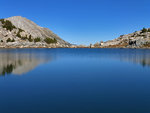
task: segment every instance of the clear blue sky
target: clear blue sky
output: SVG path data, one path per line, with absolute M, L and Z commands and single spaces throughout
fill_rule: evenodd
M 98 41 L 105 40 L 103 41 L 110 40 L 116 38 L 121 35 L 133 32 L 141 29 L 144 27 L 150 27 L 150 0 L 2 0 L 1 3 L 0 18 L 6 18 L 12 16 L 22 16 L 27 18 L 33 21 L 42 27 L 46 27 L 50 29 L 55 33 L 65 40 L 71 43 L 80 44 L 85 44 L 94 43 Z

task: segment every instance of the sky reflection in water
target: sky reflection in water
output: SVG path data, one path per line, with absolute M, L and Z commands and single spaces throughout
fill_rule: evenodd
M 146 113 L 150 112 L 150 75 L 149 77 L 150 69 L 150 50 L 146 49 L 0 49 L 0 71 L 1 75 L 0 80 L 0 89 L 1 93 L 0 102 L 0 113 Z M 23 75 L 21 76 L 15 76 L 17 75 Z
M 141 64 L 143 67 L 148 66 L 150 66 L 150 54 L 149 50 L 147 50 L 127 49 L 122 50 L 120 49 L 104 49 L 100 50 L 96 49 L 86 49 L 85 51 L 82 49 L 69 49 L 64 51 L 64 49 L 49 50 L 47 49 L 22 49 L 24 50 L 18 49 L 5 49 L 0 51 L 0 75 L 4 76 L 5 75 L 11 74 L 11 73 L 15 75 L 20 75 L 28 72 L 32 70 L 41 64 L 44 64 L 48 62 L 52 62 L 50 61 L 59 57 L 69 57 L 67 56 L 74 58 L 74 57 L 78 57 L 85 58 L 83 57 L 91 58 L 95 57 L 96 58 L 103 59 L 101 58 L 115 59 L 120 61 L 129 62 L 137 64 Z M 40 51 L 40 52 L 37 51 L 41 50 Z M 60 53 L 57 52 L 59 51 Z

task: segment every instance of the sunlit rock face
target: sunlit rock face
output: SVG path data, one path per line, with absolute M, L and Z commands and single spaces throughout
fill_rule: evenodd
M 132 33 L 124 35 L 119 35 L 121 36 L 115 39 L 104 42 L 102 46 L 100 47 L 104 47 L 108 48 L 106 47 L 117 48 L 150 48 L 150 28 L 142 30 L 139 31 L 136 31 Z
M 52 58 L 50 57 L 43 57 L 43 56 L 41 57 L 38 55 L 34 53 L 21 53 L 5 52 L 0 52 L 0 75 L 7 75 L 13 73 L 11 74 L 17 75 L 21 75 L 26 73 L 32 70 L 38 66 L 39 65 L 43 63 L 45 63 L 51 61 Z
M 27 34 L 29 34 L 34 38 L 38 37 L 45 38 L 45 37 L 56 38 L 58 41 L 59 42 L 63 44 L 67 44 L 68 43 L 63 40 L 58 36 L 51 31 L 47 28 L 44 28 L 39 26 L 33 22 L 29 20 L 26 18 L 19 16 L 15 16 L 13 17 L 7 18 L 7 20 L 11 21 L 13 25 L 14 25 L 18 28 L 20 28 L 24 30 Z
M 7 18 L 3 19 L 0 19 L 0 47 L 3 48 L 25 48 L 29 47 L 34 48 L 48 48 L 65 47 L 69 47 L 71 44 L 67 42 L 62 39 L 57 35 L 49 29 L 48 28 L 44 28 L 37 25 L 37 24 L 30 20 L 24 17 L 18 16 L 15 16 Z M 39 38 L 40 40 L 35 42 L 35 38 L 36 39 Z M 44 40 L 48 39 L 51 40 L 50 42 Z

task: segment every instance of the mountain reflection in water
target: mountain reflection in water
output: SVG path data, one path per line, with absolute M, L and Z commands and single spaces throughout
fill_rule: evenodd
M 149 67 L 150 65 L 150 49 L 109 49 L 105 48 L 107 49 L 86 49 L 66 50 L 66 54 L 68 54 L 72 57 L 88 58 L 93 59 L 91 58 L 106 59 L 117 60 L 125 62 L 131 62 L 129 63 L 139 64 L 143 66 L 144 67 Z
M 150 76 L 148 76 L 150 72 L 150 49 L 95 49 L 81 48 L 73 49 L 69 48 L 45 49 L 39 48 L 37 49 L 0 49 L 0 71 L 1 75 L 6 75 L 0 77 L 0 88 L 1 92 L 0 103 L 0 113 L 73 113 L 139 113 L 148 113 L 150 110 Z M 15 76 L 17 75 L 23 75 L 21 76 Z
M 113 51 L 106 55 L 110 57 L 108 58 L 119 59 L 120 59 L 120 61 L 128 62 L 136 64 L 139 64 L 143 66 L 144 67 L 150 67 L 150 50 L 148 49 L 119 49 L 121 50 L 117 49 Z M 105 58 L 105 55 L 104 56 Z
M 19 75 L 21 75 L 30 71 L 39 65 L 43 63 L 44 63 L 48 62 L 57 57 L 57 59 L 60 58 L 71 58 L 72 60 L 76 58 L 85 59 L 83 58 L 94 59 L 92 58 L 104 59 L 121 60 L 119 61 L 129 62 L 142 65 L 143 67 L 148 66 L 149 68 L 150 64 L 150 54 L 149 49 L 0 49 L 0 75 L 3 76 L 10 74 Z
M 32 51 L 20 52 L 13 50 L 7 50 L 7 49 L 3 51 L 0 51 L 0 75 L 3 76 L 7 75 L 13 73 L 11 74 L 17 75 L 21 75 L 30 71 L 39 65 L 43 63 L 44 63 L 48 62 L 52 60 L 52 57 L 46 57 L 48 56 L 44 53 L 37 53 Z

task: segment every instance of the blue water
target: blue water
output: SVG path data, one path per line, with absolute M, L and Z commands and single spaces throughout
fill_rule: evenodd
M 150 50 L 146 49 L 0 49 L 0 113 L 150 113 Z

